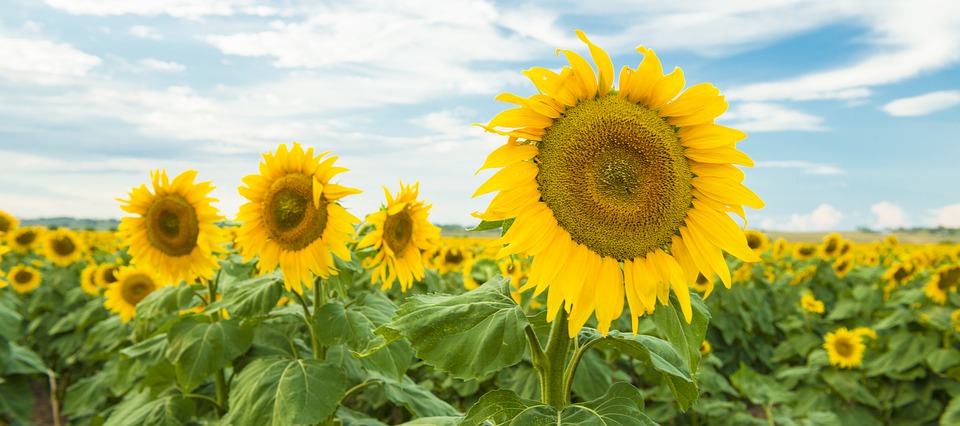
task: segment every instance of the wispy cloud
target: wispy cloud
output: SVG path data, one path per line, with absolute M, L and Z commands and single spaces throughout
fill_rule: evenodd
M 187 69 L 185 65 L 175 62 L 162 61 L 154 58 L 146 58 L 139 61 L 140 69 L 151 71 L 177 72 L 181 72 Z
M 16 82 L 21 82 L 45 85 L 65 84 L 87 75 L 90 70 L 102 63 L 101 59 L 77 49 L 68 44 L 53 42 L 48 40 L 16 38 L 0 35 L 0 77 Z
M 822 163 L 817 163 L 795 160 L 789 160 L 787 161 L 757 161 L 754 167 L 761 168 L 783 168 L 796 169 L 806 174 L 819 175 L 836 175 L 843 174 L 844 170 L 834 165 Z
M 955 90 L 933 92 L 917 96 L 897 99 L 888 103 L 882 107 L 884 111 L 893 116 L 921 116 L 942 110 L 952 108 L 960 103 L 960 91 Z
M 835 230 L 844 216 L 844 214 L 831 205 L 825 203 L 820 205 L 810 213 L 802 214 L 792 214 L 789 221 L 782 228 L 782 230 L 793 231 L 822 231 Z
M 823 118 L 777 104 L 757 102 L 748 102 L 746 103 L 734 103 L 734 108 L 722 117 L 724 121 L 729 121 L 732 126 L 748 132 L 802 131 L 827 131 Z
M 136 37 L 158 41 L 163 40 L 164 36 L 156 32 L 156 30 L 152 27 L 147 26 L 143 25 L 134 25 L 128 29 L 130 34 Z
M 147 16 L 166 15 L 182 18 L 196 19 L 206 16 L 229 16 L 237 13 L 260 14 L 276 9 L 250 0 L 209 0 L 205 1 L 187 0 L 139 0 L 135 1 L 119 0 L 43 0 L 48 6 L 65 11 L 72 14 L 105 16 L 116 15 L 143 15 Z

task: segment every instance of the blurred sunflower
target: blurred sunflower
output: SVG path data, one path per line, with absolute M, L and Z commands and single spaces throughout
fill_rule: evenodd
M 465 290 L 473 290 L 479 287 L 480 283 L 473 277 L 473 269 L 476 262 L 476 258 L 470 258 L 465 261 L 463 265 L 462 272 L 462 279 Z
M 440 253 L 437 259 L 438 272 L 442 275 L 451 272 L 460 271 L 465 263 L 472 260 L 473 256 L 471 252 L 458 246 L 446 246 Z
M 712 346 L 708 341 L 704 340 L 701 345 L 699 349 L 699 351 L 702 357 L 704 357 L 709 354 L 712 350 Z
M 905 283 L 913 276 L 915 267 L 909 263 L 895 262 L 889 269 L 884 272 L 882 279 L 893 285 L 901 285 Z
M 210 204 L 216 200 L 207 196 L 214 188 L 210 182 L 193 183 L 198 173 L 194 170 L 187 170 L 170 181 L 165 171 L 158 170 L 151 172 L 153 192 L 145 184 L 129 192 L 130 200 L 118 199 L 123 210 L 136 216 L 122 218 L 119 228 L 122 246 L 128 247 L 134 264 L 155 271 L 159 280 L 176 285 L 182 280 L 189 283 L 201 279 L 210 280 L 219 265 L 213 252 L 218 250 L 223 238 L 222 232 L 215 222 L 222 219 L 217 209 Z
M 117 281 L 116 275 L 119 270 L 119 266 L 114 264 L 109 264 L 105 263 L 98 266 L 94 276 L 94 282 L 100 289 L 107 289 L 109 286 Z
M 689 286 L 699 293 L 703 293 L 703 298 L 706 299 L 712 292 L 714 288 L 714 284 L 713 280 L 709 279 L 701 273 L 698 273 L 696 279 Z
M 823 314 L 825 311 L 824 303 L 821 301 L 816 299 L 814 295 L 808 293 L 802 296 L 800 302 L 800 306 L 805 310 L 812 313 Z
M 960 332 L 960 309 L 956 309 L 951 312 L 950 317 L 955 331 Z
M 32 267 L 23 265 L 16 265 L 11 268 L 7 274 L 7 279 L 14 291 L 20 294 L 25 294 L 33 291 L 41 284 L 42 278 L 40 271 Z
M 148 295 L 160 287 L 158 276 L 153 273 L 151 269 L 139 266 L 120 267 L 116 275 L 117 280 L 109 286 L 105 293 L 104 307 L 114 313 L 118 314 L 123 322 L 127 322 L 135 317 L 137 304 Z
M 83 240 L 75 233 L 69 229 L 59 228 L 57 230 L 45 233 L 43 240 L 43 247 L 44 255 L 56 265 L 65 267 L 81 259 L 86 250 L 86 246 Z
M 388 289 L 398 280 L 403 293 L 410 288 L 415 280 L 424 279 L 423 251 L 432 249 L 440 244 L 440 228 L 433 225 L 427 220 L 431 206 L 418 199 L 419 184 L 405 185 L 401 182 L 399 192 L 395 197 L 384 187 L 387 204 L 379 211 L 369 214 L 365 220 L 374 227 L 358 243 L 357 248 L 373 247 L 377 254 L 364 260 L 364 268 L 372 269 L 371 284 L 382 282 L 382 289 Z
M 792 255 L 795 260 L 808 260 L 812 258 L 816 255 L 817 251 L 817 245 L 810 243 L 801 242 L 794 244 Z
M 527 279 L 527 269 L 524 263 L 519 259 L 512 257 L 502 258 L 498 263 L 498 268 L 501 275 L 506 278 L 509 277 L 511 281 L 510 284 L 515 288 L 520 288 L 525 280 Z
M 9 246 L 18 252 L 25 253 L 32 251 L 36 248 L 43 232 L 44 232 L 43 228 L 31 226 L 32 227 L 26 227 L 16 228 L 7 233 L 6 237 Z
M 292 149 L 280 144 L 275 154 L 263 154 L 263 160 L 260 164 L 260 174 L 247 175 L 242 181 L 247 185 L 239 187 L 239 193 L 249 201 L 241 206 L 237 218 L 242 224 L 237 234 L 236 242 L 246 262 L 259 255 L 258 268 L 261 274 L 269 273 L 279 266 L 283 274 L 285 287 L 302 295 L 304 285 L 308 289 L 314 288 L 311 273 L 322 278 L 338 274 L 332 255 L 347 261 L 351 255 L 346 243 L 351 242 L 355 224 L 361 221 L 337 203 L 342 197 L 362 191 L 329 182 L 333 177 L 348 170 L 334 165 L 337 156 L 326 157 L 330 151 L 315 155 L 312 148 L 305 151 L 299 143 L 294 142 Z
M 781 257 L 786 253 L 788 248 L 788 244 L 784 238 L 778 238 L 773 244 L 772 254 L 775 259 L 779 259 Z
M 841 368 L 851 368 L 861 365 L 865 348 L 862 337 L 860 334 L 849 331 L 843 326 L 832 332 L 826 334 L 823 348 L 827 350 L 830 363 Z
M 957 290 L 960 285 L 960 265 L 946 265 L 938 268 L 926 284 L 924 288 L 926 295 L 933 301 L 942 305 L 946 303 L 948 292 Z
M 823 245 L 821 247 L 821 253 L 822 257 L 829 258 L 836 257 L 839 253 L 842 243 L 842 236 L 838 233 L 830 233 L 824 237 L 823 241 Z
M 98 296 L 100 293 L 100 289 L 97 285 L 96 280 L 96 274 L 99 267 L 95 264 L 90 264 L 81 271 L 80 280 L 81 288 L 87 293 L 92 296 Z
M 7 233 L 17 228 L 19 222 L 17 218 L 10 214 L 4 211 L 0 210 L 0 237 L 3 237 Z
M 899 244 L 899 240 L 897 236 L 895 234 L 891 234 L 884 237 L 883 242 L 885 245 L 890 246 L 895 246 Z
M 612 322 L 623 313 L 625 293 L 635 332 L 639 316 L 653 312 L 656 303 L 667 304 L 671 286 L 679 297 L 686 320 L 692 319 L 688 287 L 700 272 L 712 277 L 716 273 L 727 287 L 732 281 L 721 250 L 747 261 L 760 261 L 747 244 L 742 230 L 726 213 L 732 211 L 744 218 L 743 205 L 761 209 L 763 201 L 741 183 L 744 175 L 734 164 L 753 166 L 753 161 L 734 146 L 747 135 L 740 131 L 713 123 L 728 107 L 718 89 L 706 83 L 693 86 L 681 93 L 684 83 L 682 70 L 664 76 L 656 53 L 642 46 L 637 49 L 645 58 L 636 70 L 623 66 L 619 76 L 619 90 L 612 90 L 615 70 L 608 54 L 577 30 L 576 35 L 589 46 L 598 73 L 577 53 L 561 49 L 571 64 L 558 74 L 545 68 L 533 68 L 525 72 L 540 92 L 527 98 L 505 93 L 496 99 L 520 105 L 496 115 L 484 129 L 509 137 L 506 144 L 491 153 L 481 168 L 503 168 L 478 188 L 474 196 L 497 191 L 485 213 L 475 215 L 486 222 L 516 218 L 502 239 L 505 244 L 496 257 L 519 253 L 535 256 L 525 289 L 534 288 L 537 295 L 550 287 L 547 316 L 552 320 L 564 304 L 570 315 L 569 335 L 575 335 L 595 311 L 599 330 L 606 335 Z
M 799 271 L 797 271 L 791 279 L 790 283 L 793 285 L 798 285 L 801 283 L 811 279 L 815 276 L 817 269 L 817 265 L 810 265 Z
M 748 246 L 758 255 L 764 253 L 770 246 L 769 238 L 763 233 L 759 231 L 749 229 L 744 231 L 744 233 Z
M 854 259 L 852 255 L 847 254 L 845 255 L 841 255 L 832 263 L 832 267 L 836 274 L 840 278 L 844 278 L 852 269 L 854 265 Z

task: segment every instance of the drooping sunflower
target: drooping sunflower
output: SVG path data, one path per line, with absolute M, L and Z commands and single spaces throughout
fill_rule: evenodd
M 821 301 L 816 299 L 814 295 L 808 293 L 802 296 L 800 302 L 800 306 L 805 310 L 812 313 L 823 314 L 825 310 L 824 303 Z
M 237 220 L 242 222 L 236 239 L 240 252 L 247 261 L 259 256 L 258 265 L 261 275 L 281 267 L 286 289 L 302 294 L 304 285 L 310 290 L 313 285 L 312 273 L 322 278 L 337 274 L 332 255 L 345 260 L 350 260 L 350 252 L 346 245 L 351 239 L 358 219 L 337 203 L 342 197 L 361 192 L 329 181 L 347 168 L 334 166 L 337 156 L 326 157 L 329 152 L 314 155 L 314 149 L 305 150 L 295 141 L 292 148 L 280 144 L 275 154 L 263 154 L 263 160 L 260 164 L 260 174 L 247 175 L 243 180 L 246 185 L 239 188 L 239 193 L 250 201 L 240 207 Z
M 398 280 L 403 292 L 411 287 L 414 281 L 424 279 L 424 269 L 422 252 L 437 247 L 440 243 L 440 229 L 428 221 L 429 208 L 433 207 L 418 199 L 419 183 L 412 185 L 404 185 L 401 181 L 399 193 L 395 197 L 384 187 L 387 204 L 378 211 L 367 216 L 365 221 L 374 227 L 358 243 L 357 248 L 374 247 L 377 251 L 375 256 L 365 259 L 364 267 L 372 270 L 371 282 L 375 284 L 381 281 L 383 290 L 389 288 Z
M 861 334 L 848 331 L 846 327 L 841 327 L 833 332 L 827 333 L 823 347 L 827 350 L 830 363 L 841 368 L 851 368 L 861 365 L 865 348 Z
M 86 250 L 86 246 L 83 240 L 75 233 L 69 229 L 59 228 L 56 230 L 45 234 L 43 238 L 43 251 L 45 256 L 55 264 L 61 266 L 65 267 L 81 259 Z
M 744 232 L 748 246 L 758 255 L 759 255 L 767 251 L 770 246 L 770 241 L 767 235 L 759 231 L 748 229 L 744 231 Z
M 19 222 L 17 218 L 10 214 L 4 211 L 0 210 L 0 237 L 3 237 L 7 233 L 17 228 Z
M 33 251 L 37 246 L 45 229 L 39 227 L 31 226 L 29 227 L 22 227 L 13 229 L 11 232 L 7 233 L 7 242 L 10 247 L 20 253 L 25 253 Z
M 726 213 L 732 211 L 744 218 L 743 205 L 761 209 L 763 201 L 741 183 L 745 175 L 734 164 L 753 166 L 752 160 L 734 147 L 746 134 L 713 122 L 728 106 L 718 89 L 707 83 L 695 85 L 681 93 L 684 83 L 681 69 L 664 76 L 655 52 L 642 46 L 637 49 L 645 57 L 636 70 L 624 66 L 619 75 L 619 90 L 613 90 L 614 68 L 609 55 L 577 30 L 576 35 L 587 44 L 599 72 L 573 51 L 561 50 L 571 64 L 559 73 L 537 67 L 525 72 L 540 92 L 527 98 L 505 93 L 496 98 L 519 106 L 496 115 L 484 129 L 509 137 L 507 143 L 491 153 L 481 168 L 502 168 L 478 188 L 474 196 L 499 191 L 484 213 L 475 215 L 486 222 L 516 218 L 502 240 L 506 244 L 497 257 L 521 252 L 534 257 L 526 289 L 535 287 L 537 295 L 548 288 L 548 318 L 554 318 L 563 304 L 570 315 L 569 335 L 575 335 L 595 311 L 601 333 L 607 334 L 610 325 L 623 311 L 625 293 L 636 331 L 638 318 L 668 300 L 671 286 L 679 297 L 686 320 L 692 319 L 688 287 L 700 271 L 709 277 L 717 274 L 727 287 L 732 281 L 721 250 L 749 262 L 760 260 L 747 245 L 742 229 Z
M 150 268 L 138 266 L 124 266 L 119 268 L 116 276 L 117 280 L 108 287 L 105 293 L 104 307 L 114 313 L 118 314 L 123 322 L 127 322 L 134 318 L 137 304 L 147 296 L 161 286 L 159 276 L 153 273 Z
M 80 280 L 81 288 L 87 293 L 92 296 L 98 296 L 100 293 L 100 289 L 96 282 L 96 274 L 99 267 L 95 264 L 90 264 L 81 271 Z
M 7 274 L 7 279 L 14 291 L 20 294 L 24 294 L 29 293 L 36 289 L 41 283 L 42 279 L 42 275 L 40 271 L 32 267 L 24 265 L 16 265 L 11 268 Z
M 948 292 L 953 291 L 957 291 L 958 286 L 960 286 L 960 265 L 946 265 L 937 269 L 930 279 L 924 287 L 926 295 L 933 301 L 942 305 L 946 303 Z
M 119 228 L 122 245 L 128 247 L 134 264 L 155 271 L 160 282 L 177 285 L 182 279 L 188 283 L 201 279 L 210 280 L 219 265 L 213 252 L 218 250 L 223 239 L 222 230 L 214 223 L 222 219 L 217 208 L 211 204 L 216 200 L 207 196 L 214 188 L 210 182 L 194 183 L 198 171 L 188 169 L 170 181 L 165 171 L 158 170 L 151 172 L 153 192 L 144 184 L 129 193 L 130 200 L 118 199 L 123 210 L 136 216 L 122 218 Z
M 118 265 L 105 263 L 98 266 L 94 276 L 94 282 L 100 289 L 107 289 L 109 286 L 117 281 L 116 275 L 118 272 L 120 267 Z

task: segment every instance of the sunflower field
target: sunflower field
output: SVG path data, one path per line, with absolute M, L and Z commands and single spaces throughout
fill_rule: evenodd
M 747 135 L 714 122 L 728 107 L 718 89 L 704 82 L 687 88 L 680 68 L 666 75 L 654 51 L 640 46 L 643 62 L 616 75 L 609 55 L 578 31 L 595 65 L 573 51 L 560 50 L 571 63 L 559 73 L 542 68 L 526 70 L 538 93 L 527 98 L 505 93 L 496 99 L 513 104 L 482 127 L 507 139 L 479 168 L 496 169 L 473 195 L 495 194 L 468 236 L 445 236 L 429 219 L 430 208 L 415 182 L 385 189 L 381 209 L 358 216 L 340 203 L 357 192 L 335 154 L 298 143 L 284 144 L 254 160 L 238 192 L 247 201 L 229 218 L 219 211 L 201 171 L 149 171 L 149 181 L 116 197 L 124 216 L 115 232 L 24 227 L 16 217 L 0 210 L 0 424 L 153 425 L 502 425 L 580 424 L 585 425 L 896 425 L 960 424 L 960 246 L 952 244 L 901 245 L 893 235 L 872 243 L 855 243 L 833 233 L 816 242 L 789 242 L 746 227 L 744 207 L 763 208 L 763 201 L 741 182 L 752 160 L 735 147 Z

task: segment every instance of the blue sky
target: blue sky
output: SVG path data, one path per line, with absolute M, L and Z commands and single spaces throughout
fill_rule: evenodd
M 750 226 L 770 230 L 849 230 L 857 227 L 960 226 L 960 4 L 949 0 L 891 1 L 602 1 L 501 2 L 445 0 L 332 2 L 233 0 L 5 0 L 0 34 L 0 209 L 25 218 L 60 216 L 107 218 L 123 216 L 115 199 L 148 180 L 149 169 L 164 168 L 174 174 L 196 168 L 201 180 L 212 180 L 221 213 L 232 218 L 243 200 L 236 190 L 243 176 L 257 172 L 261 153 L 295 140 L 322 151 L 331 149 L 350 170 L 339 182 L 366 191 L 343 202 L 358 217 L 373 211 L 383 202 L 381 184 L 396 191 L 398 180 L 421 182 L 421 195 L 434 204 L 430 219 L 437 223 L 472 225 L 471 211 L 482 210 L 489 198 L 468 198 L 490 173 L 473 174 L 487 154 L 504 140 L 469 124 L 486 121 L 508 106 L 492 100 L 500 92 L 532 95 L 534 88 L 520 72 L 532 66 L 563 67 L 557 47 L 588 53 L 572 32 L 580 28 L 611 54 L 616 68 L 640 63 L 635 47 L 642 44 L 657 51 L 666 69 L 683 68 L 688 86 L 707 80 L 721 89 L 731 106 L 719 122 L 746 130 L 750 136 L 738 146 L 758 163 L 747 171 L 746 183 L 766 201 L 765 209 L 747 212 Z

